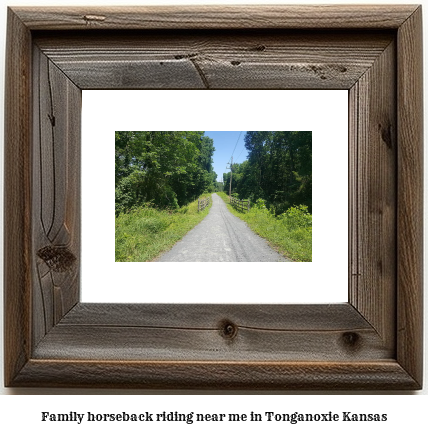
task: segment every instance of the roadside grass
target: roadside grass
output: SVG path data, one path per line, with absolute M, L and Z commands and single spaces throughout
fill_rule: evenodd
M 276 217 L 271 214 L 267 209 L 259 209 L 252 207 L 249 212 L 240 211 L 236 209 L 229 204 L 229 196 L 223 192 L 216 192 L 226 204 L 228 208 L 233 214 L 246 222 L 251 229 L 259 235 L 267 240 L 277 251 L 293 261 L 304 262 L 312 262 L 312 226 L 306 223 L 299 212 L 295 213 L 291 212 L 287 214 Z
M 212 203 L 202 211 L 198 213 L 198 200 L 176 210 L 162 210 L 149 206 L 140 207 L 127 213 L 121 214 L 115 219 L 115 262 L 143 262 L 152 261 L 162 253 L 167 251 L 189 231 L 201 221 L 208 213 Z M 207 197 L 207 194 L 200 197 Z

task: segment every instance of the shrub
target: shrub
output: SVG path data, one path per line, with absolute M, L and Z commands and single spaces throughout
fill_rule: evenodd
M 294 206 L 289 208 L 285 213 L 281 214 L 278 218 L 284 221 L 284 222 L 288 227 L 293 229 L 296 228 L 308 228 L 312 226 L 312 215 L 308 211 L 308 207 L 305 205 Z
M 254 205 L 254 208 L 259 209 L 266 209 L 266 207 L 265 200 L 260 198 L 258 199 L 257 199 Z

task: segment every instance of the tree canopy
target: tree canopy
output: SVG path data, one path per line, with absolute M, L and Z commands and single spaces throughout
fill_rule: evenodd
M 199 131 L 116 131 L 115 136 L 115 181 L 116 215 L 149 202 L 161 208 L 176 208 L 185 205 L 195 199 L 205 191 L 214 191 L 217 177 L 212 166 L 212 157 L 215 149 L 213 144 L 213 140 Z
M 269 206 L 278 214 L 285 212 L 292 205 L 306 205 L 311 213 L 312 203 L 312 133 L 308 131 L 248 131 L 245 136 L 245 146 L 248 152 L 248 159 L 240 164 L 232 164 L 232 192 L 237 193 L 242 198 L 249 198 L 253 201 L 263 198 Z M 223 173 L 225 191 L 229 191 L 230 173 Z

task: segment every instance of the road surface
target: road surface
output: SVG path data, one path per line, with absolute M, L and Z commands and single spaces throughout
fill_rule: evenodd
M 159 257 L 156 261 L 165 262 L 289 262 L 290 260 L 284 257 L 271 248 L 265 240 L 254 233 L 244 221 L 231 214 L 224 202 L 217 194 L 212 194 L 213 203 L 209 213 L 202 222 L 201 222 L 190 231 L 166 253 Z

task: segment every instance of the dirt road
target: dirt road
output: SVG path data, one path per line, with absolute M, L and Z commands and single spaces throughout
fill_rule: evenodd
M 212 194 L 213 203 L 209 213 L 205 219 L 185 235 L 182 240 L 176 243 L 171 250 L 162 255 L 157 261 L 164 262 L 286 262 L 290 261 L 271 248 L 265 240 L 257 235 L 248 227 L 246 223 L 230 213 L 222 199 L 216 194 Z

